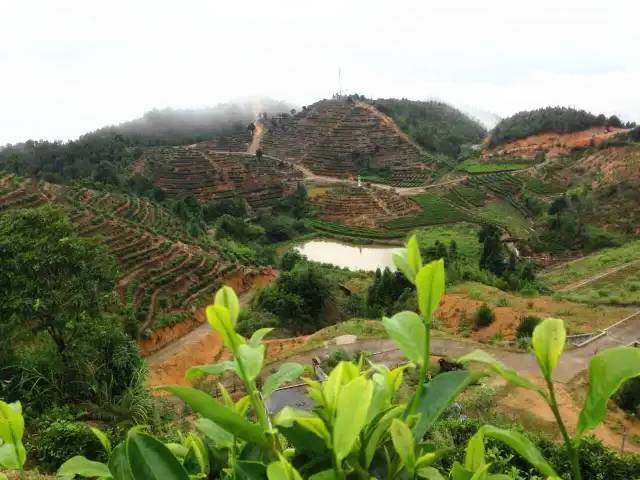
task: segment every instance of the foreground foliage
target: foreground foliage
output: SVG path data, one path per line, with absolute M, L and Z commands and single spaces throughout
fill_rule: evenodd
M 225 286 L 217 292 L 214 303 L 207 308 L 207 320 L 233 354 L 232 360 L 190 368 L 188 379 L 231 372 L 243 382 L 246 394 L 235 402 L 221 386 L 222 401 L 192 387 L 168 386 L 163 388 L 189 405 L 199 416 L 195 423 L 198 433 L 189 433 L 178 443 L 165 444 L 137 427 L 130 430 L 123 442 L 113 447 L 102 432 L 94 430 L 109 457 L 107 464 L 76 456 L 61 465 L 58 475 L 124 479 L 252 478 L 297 479 L 413 478 L 468 480 L 496 480 L 512 478 L 493 464 L 485 443 L 490 440 L 506 445 L 545 478 L 558 479 L 559 475 L 530 439 L 520 432 L 487 425 L 480 426 L 469 438 L 463 461 L 454 461 L 447 473 L 441 472 L 441 460 L 451 452 L 423 441 L 441 415 L 462 391 L 485 374 L 479 371 L 461 370 L 442 373 L 429 380 L 431 324 L 445 289 L 444 267 L 442 259 L 423 265 L 416 238 L 411 238 L 407 248 L 394 252 L 396 266 L 416 288 L 419 313 L 406 311 L 382 319 L 385 330 L 410 362 L 395 369 L 365 361 L 338 363 L 324 382 L 304 378 L 315 406 L 311 412 L 286 407 L 272 417 L 265 403 L 278 387 L 299 377 L 305 371 L 300 364 L 286 363 L 257 385 L 264 361 L 265 345 L 261 342 L 271 329 L 259 329 L 249 339 L 237 334 L 235 327 L 240 314 L 239 302 L 233 290 Z M 518 387 L 533 390 L 549 404 L 562 434 L 573 480 L 582 479 L 579 450 L 584 434 L 598 425 L 605 417 L 607 401 L 625 380 L 640 375 L 640 350 L 621 346 L 595 354 L 589 366 L 589 391 L 577 425 L 575 438 L 570 436 L 559 413 L 552 377 L 565 345 L 566 332 L 561 319 L 545 319 L 533 331 L 532 346 L 547 387 L 541 388 L 481 350 L 461 357 L 460 362 L 482 364 Z M 24 425 L 20 404 L 0 403 L 0 465 L 20 470 L 26 461 L 22 440 Z M 398 401 L 397 393 L 407 368 L 416 368 L 419 380 L 414 394 L 405 402 Z

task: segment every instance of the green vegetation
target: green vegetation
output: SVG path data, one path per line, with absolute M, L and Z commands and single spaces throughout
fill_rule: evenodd
M 474 315 L 474 324 L 477 329 L 489 326 L 495 321 L 495 314 L 493 310 L 486 304 L 482 304 L 476 311 Z
M 420 229 L 415 232 L 421 248 L 427 248 L 437 241 L 448 245 L 453 241 L 455 241 L 458 258 L 469 264 L 477 264 L 479 260 L 481 251 L 481 245 L 478 241 L 478 226 L 470 223 L 461 223 L 457 224 L 442 226 L 434 226 Z
M 446 198 L 452 201 L 454 204 L 469 208 L 482 207 L 485 203 L 487 199 L 487 194 L 482 189 L 465 185 L 452 187 L 446 194 Z
M 321 232 L 332 236 L 345 237 L 353 237 L 367 239 L 394 239 L 404 237 L 404 233 L 400 232 L 388 231 L 363 227 L 354 227 L 336 223 L 328 222 L 313 219 L 306 222 L 313 228 Z
M 544 274 L 544 280 L 554 286 L 561 286 L 565 285 L 600 274 L 609 269 L 615 268 L 640 258 L 640 240 L 636 241 L 630 242 L 622 246 L 613 248 L 608 248 L 575 261 L 569 263 Z
M 640 261 L 609 274 L 582 287 L 565 292 L 560 292 L 557 297 L 575 302 L 586 303 L 593 305 L 601 304 L 624 305 L 632 305 L 636 306 L 640 305 Z M 603 274 L 607 273 L 606 269 Z
M 479 210 L 479 215 L 486 220 L 503 227 L 514 237 L 522 239 L 527 239 L 531 234 L 531 227 L 527 219 L 523 217 L 522 213 L 509 203 L 505 201 L 498 200 L 489 202 L 486 206 Z
M 260 329 L 247 339 L 235 332 L 241 309 L 234 291 L 226 286 L 216 292 L 214 303 L 207 308 L 207 319 L 232 355 L 229 361 L 192 367 L 186 374 L 189 379 L 226 374 L 241 381 L 246 395 L 234 401 L 221 383 L 222 401 L 192 387 L 168 386 L 162 388 L 188 405 L 197 418 L 186 427 L 191 431 L 168 443 L 136 426 L 114 444 L 100 429 L 91 429 L 105 451 L 93 461 L 81 455 L 70 458 L 57 470 L 60 477 L 77 475 L 104 478 L 186 480 L 193 478 L 266 478 L 274 480 L 385 478 L 442 479 L 445 475 L 454 480 L 519 477 L 580 480 L 611 472 L 611 479 L 626 478 L 637 473 L 638 461 L 635 457 L 623 458 L 603 451 L 599 443 L 589 440 L 585 435 L 603 421 L 609 400 L 623 383 L 640 375 L 640 350 L 629 347 L 617 347 L 595 354 L 589 365 L 589 388 L 575 428 L 575 435 L 571 436 L 560 413 L 552 378 L 565 346 L 566 332 L 562 320 L 547 318 L 532 331 L 532 350 L 546 384 L 542 388 L 479 349 L 458 359 L 463 365 L 476 364 L 499 375 L 513 386 L 530 390 L 550 407 L 564 442 L 559 447 L 516 430 L 462 420 L 448 410 L 458 396 L 485 375 L 482 371 L 462 369 L 429 376 L 431 325 L 446 286 L 442 260 L 423 265 L 416 238 L 395 255 L 396 266 L 416 288 L 419 313 L 404 311 L 383 319 L 384 330 L 411 363 L 392 370 L 381 364 L 340 361 L 323 383 L 307 379 L 308 396 L 316 403 L 311 412 L 287 406 L 273 416 L 264 404 L 278 387 L 298 379 L 304 372 L 303 365 L 287 361 L 268 376 L 260 377 L 266 356 L 263 339 L 270 329 Z M 2 452 L 0 466 L 23 473 L 26 457 L 21 403 L 0 403 Z M 486 395 L 475 398 L 475 406 L 486 411 Z M 415 370 L 405 382 L 405 371 L 415 364 Z M 444 441 L 443 434 L 450 434 L 454 449 Z M 416 383 L 415 391 L 407 390 L 412 377 Z
M 516 336 L 518 339 L 523 338 L 531 338 L 534 330 L 540 322 L 542 320 L 538 317 L 534 316 L 526 316 L 521 318 L 516 329 Z
M 567 133 L 584 130 L 591 127 L 600 126 L 623 127 L 622 123 L 615 115 L 607 119 L 603 114 L 597 116 L 585 111 L 564 107 L 548 107 L 530 111 L 523 111 L 500 121 L 490 133 L 490 145 L 493 146 L 508 142 L 540 133 Z
M 410 230 L 420 226 L 436 225 L 460 222 L 470 220 L 469 216 L 442 197 L 434 194 L 421 194 L 410 198 L 423 208 L 423 212 L 416 215 L 389 220 L 384 223 L 384 227 L 393 230 Z
M 471 174 L 480 174 L 504 172 L 519 170 L 532 166 L 530 162 L 515 162 L 517 161 L 509 162 L 503 160 L 500 162 L 487 162 L 475 158 L 473 159 L 469 159 L 460 164 L 459 168 L 464 171 Z
M 400 128 L 404 131 L 417 143 L 430 152 L 443 154 L 455 158 L 460 154 L 462 145 L 480 143 L 486 135 L 486 131 L 483 126 L 458 110 L 442 102 L 432 101 L 427 102 L 395 99 L 378 99 L 372 102 L 375 107 L 392 118 Z

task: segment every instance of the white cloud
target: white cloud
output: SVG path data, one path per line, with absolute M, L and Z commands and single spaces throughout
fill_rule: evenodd
M 572 105 L 599 112 L 622 114 L 626 118 L 640 120 L 640 98 L 635 93 L 640 82 L 640 30 L 636 25 L 640 7 L 635 0 L 620 0 L 614 3 L 586 0 L 522 2 L 494 1 L 375 1 L 276 2 L 191 0 L 182 2 L 153 0 L 94 2 L 71 0 L 60 2 L 25 0 L 0 3 L 0 144 L 29 138 L 72 138 L 90 130 L 137 117 L 153 107 L 197 107 L 246 96 L 265 95 L 306 104 L 331 95 L 338 88 L 337 68 L 342 65 L 344 89 L 373 96 L 400 96 L 419 99 L 436 97 L 458 105 L 470 105 L 505 116 L 521 109 L 554 104 Z

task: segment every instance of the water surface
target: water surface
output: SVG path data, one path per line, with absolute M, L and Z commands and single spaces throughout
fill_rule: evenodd
M 394 247 L 378 246 L 356 246 L 342 243 L 330 240 L 311 240 L 294 248 L 299 252 L 304 255 L 310 260 L 325 263 L 329 263 L 341 268 L 345 267 L 354 270 L 374 271 L 378 268 L 383 269 L 388 266 L 393 272 L 395 268 L 392 261 L 392 251 Z

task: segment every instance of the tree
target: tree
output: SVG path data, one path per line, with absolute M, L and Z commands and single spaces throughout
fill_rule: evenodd
M 478 234 L 478 238 L 479 242 L 483 243 L 483 247 L 479 264 L 481 269 L 489 270 L 499 276 L 503 274 L 506 268 L 506 258 L 503 245 L 500 239 L 500 230 L 495 226 L 491 224 L 484 224 Z
M 13 210 L 0 217 L 0 316 L 2 330 L 14 330 L 20 332 L 46 332 L 54 343 L 58 352 L 65 362 L 68 343 L 82 330 L 86 320 L 99 315 L 113 298 L 117 270 L 114 258 L 107 253 L 106 249 L 94 240 L 76 236 L 70 223 L 59 208 L 47 205 L 38 208 Z

